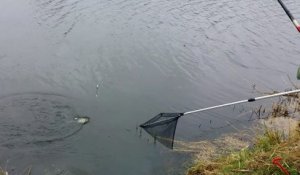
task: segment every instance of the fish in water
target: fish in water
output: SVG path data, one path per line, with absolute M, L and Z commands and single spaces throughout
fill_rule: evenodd
M 74 120 L 75 120 L 79 123 L 85 125 L 83 124 L 87 124 L 90 120 L 90 118 L 86 116 L 77 116 L 79 117 L 75 117 Z

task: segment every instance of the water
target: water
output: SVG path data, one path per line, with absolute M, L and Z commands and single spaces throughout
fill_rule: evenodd
M 175 168 L 182 169 L 185 160 L 178 159 L 175 153 L 153 143 L 144 133 L 140 138 L 136 126 L 160 112 L 186 111 L 247 98 L 260 94 L 253 93 L 253 86 L 263 91 L 280 90 L 293 87 L 287 77 L 297 83 L 296 72 L 299 65 L 300 45 L 299 35 L 279 5 L 276 1 L 228 0 L 219 0 L 147 1 L 113 0 L 109 1 L 95 0 L 25 0 L 16 2 L 9 0 L 0 0 L 0 91 L 1 139 L 0 154 L 1 165 L 17 175 L 32 165 L 34 174 L 167 174 L 181 173 Z M 225 111 L 219 110 L 180 119 L 176 137 L 185 140 L 190 140 L 202 138 L 203 133 L 196 129 L 207 126 L 213 122 L 221 126 L 225 123 L 223 117 L 235 116 L 231 109 Z M 91 122 L 85 126 L 75 135 L 57 142 L 38 144 L 31 144 L 36 141 L 65 136 L 77 130 L 79 126 L 73 122 L 74 115 L 85 115 L 91 117 Z M 287 0 L 286 4 L 300 21 L 300 3 L 294 0 Z M 221 132 L 214 131 L 211 135 L 217 137 Z M 239 112 L 244 113 L 241 106 Z

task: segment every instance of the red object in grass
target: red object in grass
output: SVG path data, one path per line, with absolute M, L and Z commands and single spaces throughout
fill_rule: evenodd
M 285 175 L 290 175 L 290 173 L 286 170 L 288 169 L 286 169 L 282 166 L 280 162 L 282 159 L 281 157 L 275 157 L 274 159 L 273 157 L 272 163 L 277 166 L 277 167 L 281 169 L 281 171 L 285 173 Z

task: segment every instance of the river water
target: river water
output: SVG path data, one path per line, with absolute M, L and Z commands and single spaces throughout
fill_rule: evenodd
M 290 81 L 297 83 L 296 72 L 300 62 L 300 36 L 276 1 L 262 0 L 258 1 L 248 0 L 150 0 L 24 0 L 20 1 L 0 0 L 0 7 L 0 141 L 0 165 L 7 168 L 12 174 L 20 174 L 32 165 L 32 174 L 68 174 L 79 175 L 112 174 L 150 175 L 181 174 L 187 161 L 180 159 L 175 153 L 152 141 L 144 132 L 141 136 L 137 126 L 160 112 L 181 112 L 248 98 L 259 94 L 253 91 L 253 86 L 263 91 L 280 91 L 293 87 Z M 198 129 L 212 124 L 212 121 L 221 127 L 228 116 L 235 116 L 230 108 L 196 115 L 180 119 L 175 138 L 183 140 L 194 140 L 201 139 L 203 134 L 212 138 L 217 137 L 223 131 L 205 132 Z M 300 2 L 293 0 L 285 0 L 286 4 L 300 21 Z M 81 128 L 73 118 L 77 116 L 90 116 L 91 122 Z M 75 132 L 71 137 L 66 137 Z

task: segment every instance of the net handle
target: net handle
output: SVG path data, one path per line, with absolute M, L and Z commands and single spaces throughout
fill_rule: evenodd
M 269 95 L 262 96 L 253 98 L 250 98 L 246 100 L 242 100 L 234 102 L 228 103 L 223 104 L 209 107 L 195 110 L 186 112 L 182 114 L 184 115 L 200 112 L 209 110 L 219 108 L 233 105 L 238 104 L 249 102 L 253 102 L 259 100 L 270 98 L 281 96 L 293 93 L 297 93 L 300 92 L 300 89 L 295 89 L 297 90 L 292 90 L 290 91 L 277 93 Z

